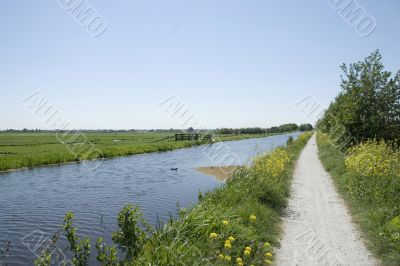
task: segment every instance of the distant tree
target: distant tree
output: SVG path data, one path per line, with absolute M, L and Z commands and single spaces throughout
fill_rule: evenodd
M 275 126 L 273 127 L 272 127 L 268 129 L 267 130 L 268 133 L 279 133 L 280 131 L 279 127 Z
M 222 129 L 217 129 L 217 134 L 232 134 L 233 130 L 229 128 L 220 128 Z
M 305 131 L 309 131 L 313 130 L 313 126 L 310 124 L 302 124 L 299 126 L 299 130 L 304 132 Z
M 298 128 L 297 124 L 291 123 L 287 124 L 284 124 L 279 126 L 279 131 L 282 132 L 287 132 L 294 131 L 298 130 Z

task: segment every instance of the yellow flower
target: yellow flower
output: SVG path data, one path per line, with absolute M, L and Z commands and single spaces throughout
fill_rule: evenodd
M 265 248 L 269 248 L 270 246 L 271 245 L 267 242 L 265 242 L 264 245 Z
M 231 257 L 227 255 L 226 254 L 225 259 L 226 261 L 230 262 L 231 261 Z
M 237 263 L 242 263 L 243 262 L 241 258 L 239 256 L 236 260 Z
M 218 234 L 213 232 L 210 234 L 210 238 L 212 239 L 216 239 L 218 236 Z
M 231 249 L 232 246 L 231 246 L 230 242 L 225 242 L 224 247 L 227 249 Z
M 249 219 L 251 222 L 255 222 L 257 218 L 255 215 L 250 215 Z
M 265 264 L 268 265 L 272 264 L 272 262 L 271 261 L 266 259 L 265 261 L 264 259 Z
M 224 220 L 223 223 L 223 225 L 227 226 L 229 223 L 227 220 Z
M 224 260 L 224 255 L 223 254 L 219 254 L 218 258 L 221 260 Z
M 242 263 L 237 263 L 238 266 L 244 266 L 244 264 Z
M 252 251 L 251 247 L 248 246 L 244 249 L 250 252 Z
M 231 242 L 235 241 L 235 238 L 231 236 L 227 239 Z
M 272 253 L 268 252 L 264 254 L 265 256 L 266 257 L 272 258 L 271 257 L 273 256 Z
M 244 255 L 246 256 L 250 256 L 250 253 L 252 253 L 248 250 L 244 250 Z

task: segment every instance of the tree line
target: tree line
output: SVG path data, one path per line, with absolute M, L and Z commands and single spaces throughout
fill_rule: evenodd
M 218 134 L 267 134 L 280 133 L 296 131 L 309 131 L 313 130 L 313 126 L 310 124 L 304 124 L 298 125 L 294 123 L 289 123 L 287 124 L 283 124 L 279 126 L 275 126 L 268 128 L 255 127 L 241 128 L 225 128 L 217 129 L 216 132 Z

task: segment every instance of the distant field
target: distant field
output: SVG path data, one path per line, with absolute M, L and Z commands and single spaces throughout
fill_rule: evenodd
M 196 145 L 202 144 L 202 142 L 186 141 L 158 141 L 164 138 L 175 135 L 170 132 L 125 132 L 121 133 L 93 132 L 88 133 L 84 133 L 78 138 L 61 143 L 57 138 L 55 133 L 0 133 L 0 171 L 19 168 L 79 161 L 83 159 L 106 158 L 151 152 L 164 151 Z M 218 135 L 217 139 L 222 141 L 235 140 L 269 136 L 265 134 L 240 134 L 238 135 Z M 101 154 L 89 152 L 94 149 L 101 151 Z

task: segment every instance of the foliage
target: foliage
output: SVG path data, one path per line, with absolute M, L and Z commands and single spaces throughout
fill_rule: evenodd
M 69 212 L 65 215 L 64 222 L 65 222 L 64 229 L 67 239 L 69 243 L 69 248 L 73 253 L 72 263 L 76 266 L 85 266 L 89 264 L 90 248 L 90 239 L 87 237 L 80 239 L 76 234 L 77 228 L 73 226 L 72 221 L 73 217 L 74 217 L 73 213 Z
M 347 65 L 343 64 L 341 68 L 343 72 L 342 80 L 341 84 L 342 90 L 329 107 L 324 116 L 319 122 L 319 127 L 323 132 L 328 133 L 341 145 L 346 147 L 370 139 L 375 139 L 389 141 L 396 141 L 399 145 L 397 137 L 400 131 L 400 71 L 394 75 L 390 72 L 385 70 L 381 61 L 382 57 L 378 50 L 374 52 L 363 61 Z
M 252 128 L 225 128 L 217 129 L 216 132 L 218 134 L 275 134 L 279 133 L 292 132 L 298 130 L 299 128 L 296 124 L 292 123 L 288 124 L 284 124 L 279 126 L 275 126 L 270 128 L 250 127 Z
M 189 210 L 183 208 L 179 212 L 180 219 L 168 221 L 165 225 L 154 230 L 148 227 L 142 219 L 138 209 L 131 205 L 125 206 L 118 215 L 118 230 L 113 233 L 113 241 L 117 244 L 125 258 L 120 261 L 116 246 L 107 247 L 101 238 L 97 240 L 96 248 L 98 253 L 97 260 L 106 265 L 230 265 L 271 264 L 273 260 L 273 247 L 278 245 L 278 240 L 280 233 L 280 215 L 287 201 L 292 172 L 296 158 L 312 134 L 307 133 L 300 136 L 286 147 L 277 149 L 271 153 L 256 158 L 251 166 L 239 168 L 229 180 L 222 186 L 201 196 L 198 204 Z M 72 215 L 67 214 L 67 227 L 66 233 L 73 236 L 67 237 L 70 242 L 70 246 L 78 246 L 81 242 L 75 235 L 76 229 L 71 226 Z
M 280 125 L 278 128 L 280 133 L 281 132 L 286 132 L 297 131 L 299 129 L 297 124 L 291 123 L 287 124 Z
M 96 249 L 98 254 L 96 258 L 98 262 L 100 262 L 104 265 L 118 265 L 118 263 L 117 250 L 115 246 L 110 246 L 112 247 L 106 246 L 106 245 L 103 240 L 103 238 L 99 237 L 96 244 Z
M 383 141 L 374 141 L 370 140 L 350 148 L 347 154 L 344 154 L 337 149 L 332 141 L 327 134 L 319 133 L 317 138 L 320 151 L 320 157 L 326 169 L 331 172 L 337 184 L 339 189 L 343 194 L 350 204 L 354 216 L 356 220 L 360 225 L 370 242 L 370 248 L 384 261 L 384 265 L 400 265 L 400 227 L 398 222 L 400 215 L 400 152 Z
M 112 239 L 118 246 L 126 255 L 126 260 L 128 261 L 134 259 L 138 255 L 147 239 L 147 233 L 141 228 L 149 228 L 146 223 L 143 219 L 141 219 L 142 214 L 139 212 L 139 208 L 128 203 L 121 211 L 118 216 L 118 230 L 112 234 Z M 138 226 L 141 225 L 142 227 Z M 141 224 L 138 223 L 141 222 Z
M 302 124 L 299 126 L 299 130 L 303 132 L 306 131 L 312 131 L 314 129 L 312 125 L 308 123 L 306 124 Z
M 218 134 L 266 134 L 267 132 L 266 130 L 259 127 L 255 127 L 251 128 L 236 128 L 238 129 L 232 128 L 225 128 L 217 129 L 216 132 Z

